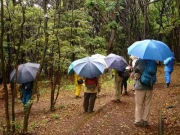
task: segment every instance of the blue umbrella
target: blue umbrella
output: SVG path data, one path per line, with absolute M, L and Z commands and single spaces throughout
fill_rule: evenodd
M 26 64 L 22 64 L 18 66 L 17 81 L 17 83 L 22 84 L 24 83 L 33 81 L 36 77 L 40 64 L 34 63 L 24 63 Z M 15 78 L 16 69 L 15 69 L 11 72 L 10 77 L 10 81 L 13 82 Z
M 157 60 L 162 61 L 169 57 L 173 56 L 173 54 L 169 47 L 164 43 L 160 41 L 156 40 L 148 39 L 144 39 L 146 40 L 138 41 L 137 41 L 134 43 L 129 47 L 128 48 L 128 54 L 131 55 L 135 56 L 142 59 Z
M 104 59 L 107 64 L 109 68 L 111 68 L 115 69 L 119 71 L 124 71 L 125 69 L 128 65 L 125 59 L 121 56 L 111 53 L 112 54 L 110 54 L 105 58 Z
M 71 63 L 68 69 L 68 73 L 70 74 L 74 72 L 72 71 L 76 72 L 77 75 L 88 78 L 93 78 L 98 76 L 102 74 L 103 74 L 105 67 L 104 63 L 98 59 L 97 58 L 89 57 L 84 57 L 86 58 L 79 59 Z

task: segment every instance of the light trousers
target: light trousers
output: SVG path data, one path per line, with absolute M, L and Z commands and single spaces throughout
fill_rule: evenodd
M 115 76 L 114 86 L 115 92 L 115 100 L 121 99 L 120 98 L 121 90 L 121 86 L 122 78 L 117 75 L 118 76 Z
M 135 90 L 135 122 L 140 122 L 141 120 L 148 121 L 149 116 L 150 112 L 150 107 L 151 103 L 152 95 L 153 90 Z

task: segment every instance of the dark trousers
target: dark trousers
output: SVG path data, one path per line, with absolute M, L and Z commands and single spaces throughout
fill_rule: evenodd
M 127 82 L 130 76 L 130 74 L 126 72 L 126 73 L 123 77 L 123 79 L 121 83 L 121 93 L 122 95 L 123 88 L 124 86 L 124 89 L 127 93 Z
M 83 107 L 85 112 L 93 112 L 95 101 L 97 97 L 97 93 L 84 93 L 84 100 Z
M 24 105 L 27 104 L 31 97 L 32 91 L 32 89 L 22 89 L 22 102 Z

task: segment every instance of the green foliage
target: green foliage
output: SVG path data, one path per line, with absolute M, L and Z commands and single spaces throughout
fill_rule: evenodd
M 118 23 L 117 25 L 116 21 L 113 21 L 109 23 L 108 26 L 110 28 L 114 28 L 114 29 L 118 27 Z
M 51 118 L 55 119 L 59 119 L 59 115 L 57 114 L 51 114 Z
M 111 1 L 107 2 L 107 4 L 106 11 L 109 12 L 113 10 L 114 10 L 115 6 L 115 5 L 118 3 L 114 1 Z
M 66 105 L 65 104 L 61 104 L 59 108 L 61 109 L 66 108 Z
M 73 84 L 67 84 L 63 86 L 63 89 L 65 89 L 69 91 L 74 91 L 75 89 L 75 85 Z
M 85 6 L 90 9 L 93 9 L 95 7 L 93 6 L 98 6 L 101 10 L 105 10 L 106 4 L 104 1 L 100 0 L 86 0 Z
M 29 130 L 30 132 L 35 131 L 33 130 L 39 126 L 40 125 L 36 122 L 31 122 L 30 127 L 29 125 Z

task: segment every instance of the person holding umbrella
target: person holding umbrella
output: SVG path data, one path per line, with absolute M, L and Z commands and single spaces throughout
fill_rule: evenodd
M 114 98 L 115 99 L 111 100 L 113 103 L 120 103 L 120 93 L 121 85 L 123 78 L 124 77 L 120 77 L 118 74 L 118 71 L 115 69 L 113 69 L 114 77 L 114 87 L 115 91 Z
M 134 67 L 134 72 L 135 72 L 134 76 L 136 80 L 134 87 L 135 91 L 135 120 L 134 124 L 137 126 L 146 127 L 148 126 L 148 120 L 150 112 L 150 108 L 151 102 L 153 91 L 153 84 L 144 84 L 142 81 L 142 75 L 145 71 L 148 66 L 147 63 L 147 61 L 142 59 L 138 59 Z M 157 68 L 156 61 L 153 61 L 155 68 L 154 66 L 155 72 L 158 72 L 157 71 Z M 151 66 L 150 69 L 153 69 Z M 156 73 L 154 75 L 156 76 Z
M 20 64 L 18 67 L 17 78 L 16 82 L 19 84 L 21 84 L 21 87 L 20 85 L 22 92 L 22 102 L 25 106 L 27 104 L 31 97 L 32 93 L 33 86 L 33 82 L 35 79 L 40 66 L 40 64 L 36 63 L 32 63 L 28 62 L 24 64 Z M 10 74 L 10 81 L 13 82 L 15 81 L 16 75 L 16 69 L 14 69 Z
M 146 40 L 138 41 L 134 42 L 129 48 L 128 46 L 128 54 L 131 55 L 135 56 L 139 58 L 136 63 L 134 68 L 134 72 L 135 72 L 134 76 L 136 80 L 134 88 L 135 90 L 135 120 L 134 124 L 138 126 L 142 126 L 144 127 L 148 126 L 148 119 L 150 112 L 150 107 L 152 96 L 153 89 L 153 85 L 156 81 L 156 77 L 157 67 L 156 61 L 163 61 L 169 57 L 173 56 L 173 54 L 169 47 L 164 43 L 161 41 L 150 39 L 144 39 Z M 149 83 L 149 79 L 150 81 L 150 85 L 146 84 L 147 79 Z M 149 74 L 150 72 L 154 74 Z M 153 56 L 152 54 L 153 51 Z M 150 66 L 147 65 L 152 65 Z
M 94 111 L 94 107 L 97 96 L 98 91 L 101 91 L 101 82 L 102 84 L 101 75 L 103 74 L 106 67 L 105 63 L 101 60 L 93 57 L 87 57 L 73 61 L 68 68 L 68 74 L 71 74 L 75 72 L 78 76 L 82 76 L 85 80 L 84 81 L 85 86 L 84 91 L 84 97 L 83 108 L 85 113 L 88 112 L 90 113 Z
M 118 75 L 118 71 L 123 71 L 128 65 L 125 59 L 121 56 L 111 53 L 105 58 L 104 59 L 105 61 L 108 67 L 108 68 L 112 68 L 112 72 L 114 76 L 114 80 L 115 96 L 113 100 L 110 100 L 115 103 L 119 103 L 120 101 L 120 91 L 121 83 L 123 79 L 123 78 Z
M 102 76 L 100 74 L 100 76 L 92 78 L 86 78 L 85 81 L 84 95 L 84 99 L 83 104 L 84 112 L 87 113 L 87 112 L 90 113 L 94 112 L 94 107 L 97 96 L 98 91 L 101 91 L 102 80 Z

